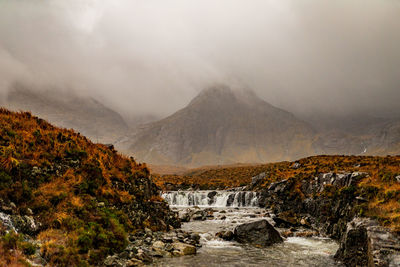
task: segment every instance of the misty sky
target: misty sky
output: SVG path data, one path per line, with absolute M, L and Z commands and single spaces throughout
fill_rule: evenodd
M 251 0 L 77 0 L 0 0 L 0 91 L 3 95 L 15 82 L 23 83 L 32 88 L 57 88 L 94 96 L 120 112 L 126 114 L 152 113 L 166 115 L 185 105 L 203 88 L 214 83 L 224 83 L 251 88 L 266 101 L 293 112 L 333 112 L 342 114 L 364 112 L 400 114 L 400 0 Z

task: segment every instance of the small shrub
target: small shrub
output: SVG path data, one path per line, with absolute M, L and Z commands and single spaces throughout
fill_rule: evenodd
M 37 249 L 37 245 L 33 244 L 29 242 L 22 242 L 20 246 L 23 251 L 25 255 L 31 255 L 35 254 L 35 253 Z

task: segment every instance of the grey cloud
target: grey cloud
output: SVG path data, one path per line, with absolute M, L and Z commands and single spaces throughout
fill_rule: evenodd
M 0 0 L 0 91 L 4 94 L 15 81 L 23 82 L 35 88 L 59 88 L 95 96 L 123 114 L 142 113 L 152 113 L 166 115 L 184 106 L 205 86 L 215 83 L 241 84 L 250 88 L 270 103 L 296 113 L 331 112 L 345 114 L 365 112 L 374 113 L 400 113 L 400 27 L 400 5 L 398 1 L 352 0 L 269 0 L 265 1 L 225 0 L 216 1 L 178 0 L 161 1 L 153 0 L 132 1 L 124 0 L 56 0 L 50 1 L 28 0 Z

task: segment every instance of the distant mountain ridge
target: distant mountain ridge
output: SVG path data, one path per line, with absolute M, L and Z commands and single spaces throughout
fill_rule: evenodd
M 36 91 L 30 90 L 19 85 L 8 93 L 4 106 L 12 110 L 19 110 L 30 111 L 34 114 L 43 118 L 58 126 L 68 128 L 72 128 L 87 136 L 95 142 L 106 143 L 112 143 L 121 136 L 127 133 L 128 127 L 121 115 L 101 103 L 93 98 L 89 97 L 83 97 L 68 93 L 52 91 Z
M 196 166 L 211 164 L 226 164 L 238 162 L 260 162 L 296 159 L 306 155 L 315 154 L 312 145 L 316 133 L 307 123 L 297 118 L 293 114 L 275 107 L 258 97 L 251 90 L 235 90 L 223 85 L 217 85 L 204 90 L 184 108 L 164 119 L 144 126 L 116 146 L 123 151 L 134 154 L 138 159 L 151 163 Z
M 378 118 L 361 114 L 351 117 L 341 117 L 335 114 L 315 114 L 313 118 L 304 117 L 300 119 L 291 113 L 276 107 L 261 99 L 252 90 L 232 89 L 225 85 L 216 85 L 202 91 L 185 107 L 164 119 L 158 120 L 156 116 L 135 114 L 120 114 L 91 97 L 85 97 L 66 92 L 29 90 L 25 87 L 19 86 L 10 91 L 3 106 L 10 109 L 30 111 L 60 127 L 71 128 L 90 138 L 93 142 L 112 143 L 121 151 L 138 159 L 166 169 L 185 167 L 197 167 L 207 165 L 220 165 L 242 163 L 261 163 L 295 159 L 315 155 L 376 155 L 380 156 L 400 154 L 400 119 L 392 118 Z

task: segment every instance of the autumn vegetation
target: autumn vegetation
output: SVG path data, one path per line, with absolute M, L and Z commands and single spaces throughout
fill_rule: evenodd
M 279 181 L 290 178 L 295 180 L 299 188 L 303 180 L 310 180 L 322 173 L 335 172 L 335 173 L 346 172 L 366 172 L 370 175 L 365 178 L 358 184 L 356 188 L 343 188 L 346 192 L 365 199 L 366 203 L 359 209 L 360 215 L 377 219 L 381 224 L 392 228 L 400 233 L 400 183 L 396 177 L 400 176 L 400 156 L 388 156 L 384 157 L 364 156 L 314 156 L 295 161 L 300 164 L 298 168 L 293 167 L 295 162 L 282 162 L 257 165 L 244 166 L 216 167 L 202 168 L 189 171 L 182 175 L 153 175 L 153 181 L 165 190 L 184 188 L 215 189 L 224 189 L 247 185 L 251 183 L 251 177 L 266 172 L 266 178 L 254 189 L 261 190 L 266 188 L 273 182 Z M 325 190 L 326 197 L 331 197 L 335 194 L 340 194 L 340 192 Z M 300 194 L 300 189 L 292 194 Z
M 40 230 L 33 234 L 41 244 L 41 252 L 50 265 L 67 266 L 83 266 L 99 264 L 107 255 L 122 251 L 126 245 L 128 233 L 146 227 L 156 230 L 164 230 L 168 225 L 159 222 L 168 208 L 166 204 L 158 199 L 159 192 L 149 179 L 149 172 L 145 164 L 136 163 L 134 159 L 120 155 L 110 146 L 93 143 L 83 136 L 71 130 L 57 128 L 27 112 L 11 112 L 5 109 L 0 109 L 0 198 L 6 202 L 15 204 L 19 215 L 33 214 L 35 219 L 40 225 Z M 35 252 L 36 247 L 26 245 L 24 234 L 16 234 L 3 232 L 0 238 L 0 262 L 6 265 L 21 264 L 21 257 L 28 257 Z M 7 254 L 10 247 L 14 248 L 13 256 Z M 127 214 L 133 214 L 129 218 Z

